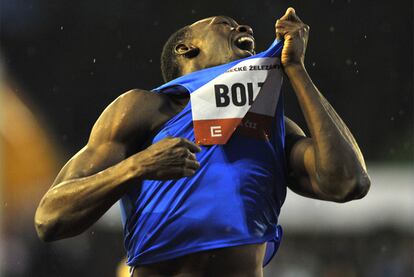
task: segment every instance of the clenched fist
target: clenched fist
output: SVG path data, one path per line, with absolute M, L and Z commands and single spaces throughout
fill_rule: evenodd
M 276 37 L 280 40 L 284 39 L 284 46 L 281 55 L 281 63 L 285 69 L 290 66 L 295 65 L 304 65 L 304 60 L 308 38 L 309 31 L 310 27 L 302 22 L 298 16 L 293 8 L 288 8 L 283 16 L 278 20 L 277 20 L 275 25 L 276 31 Z
M 142 178 L 145 179 L 160 180 L 177 179 L 193 175 L 200 165 L 196 159 L 195 153 L 202 151 L 195 143 L 183 138 L 176 138 L 168 137 L 152 145 L 145 150 L 137 154 L 133 161 L 142 172 Z

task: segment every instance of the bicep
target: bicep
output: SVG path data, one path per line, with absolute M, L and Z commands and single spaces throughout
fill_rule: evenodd
M 61 182 L 73 179 L 90 176 L 99 172 L 121 161 L 126 158 L 126 148 L 124 144 L 117 142 L 107 142 L 97 145 L 89 144 L 84 147 L 66 163 L 57 176 L 52 186 L 52 187 Z
M 55 180 L 53 186 L 63 181 L 90 176 L 116 164 L 123 160 L 127 157 L 127 147 L 131 141 L 138 143 L 142 138 L 138 135 L 144 133 L 145 126 L 142 118 L 144 118 L 136 107 L 140 95 L 132 91 L 124 94 L 119 97 L 106 108 L 99 117 L 92 128 L 87 144 L 75 155 L 70 159 L 62 169 Z
M 315 176 L 315 155 L 312 138 L 307 137 L 301 128 L 294 122 L 285 116 L 286 136 L 285 135 L 286 146 L 286 155 L 288 166 L 288 187 L 294 192 L 300 195 L 307 197 L 324 200 L 329 199 L 318 189 L 317 176 Z

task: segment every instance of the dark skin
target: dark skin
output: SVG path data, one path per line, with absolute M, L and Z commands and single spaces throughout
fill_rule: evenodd
M 47 242 L 73 236 L 83 232 L 99 219 L 103 214 L 133 186 L 137 186 L 144 179 L 165 180 L 191 176 L 199 166 L 194 154 L 201 150 L 195 143 L 179 138 L 168 138 L 149 146 L 151 139 L 162 125 L 169 119 L 183 109 L 190 98 L 157 94 L 142 90 L 132 90 L 120 96 L 106 108 L 93 127 L 88 142 L 62 169 L 52 186 L 40 202 L 35 218 L 35 224 L 39 237 Z M 289 8 L 276 23 L 276 36 L 285 41 L 281 57 L 283 68 L 294 90 L 310 131 L 310 138 L 306 136 L 299 126 L 286 117 L 286 144 L 291 146 L 286 149 L 289 174 L 289 188 L 303 196 L 329 201 L 344 202 L 364 197 L 369 189 L 370 183 L 362 153 L 348 128 L 313 83 L 306 71 L 304 63 L 309 27 L 300 20 L 293 9 Z M 235 42 L 240 36 L 253 39 L 253 31 L 249 26 L 237 24 L 232 18 L 218 16 L 199 21 L 190 26 L 191 34 L 186 40 L 176 45 L 175 50 L 183 74 L 225 63 L 254 54 L 254 43 L 246 42 L 242 45 Z M 263 276 L 262 265 L 266 244 L 252 244 L 200 252 L 162 262 L 136 268 L 134 276 Z

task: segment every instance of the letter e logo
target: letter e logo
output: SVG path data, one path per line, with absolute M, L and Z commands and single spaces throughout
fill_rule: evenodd
M 211 133 L 211 137 L 221 137 L 222 135 L 222 131 L 221 126 L 211 126 L 210 129 Z

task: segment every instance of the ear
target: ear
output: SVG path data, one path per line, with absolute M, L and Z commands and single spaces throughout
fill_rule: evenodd
M 188 44 L 180 43 L 176 45 L 174 49 L 174 53 L 177 55 L 186 57 L 187 58 L 192 58 L 198 55 L 200 50 L 199 49 L 199 48 L 191 44 Z

